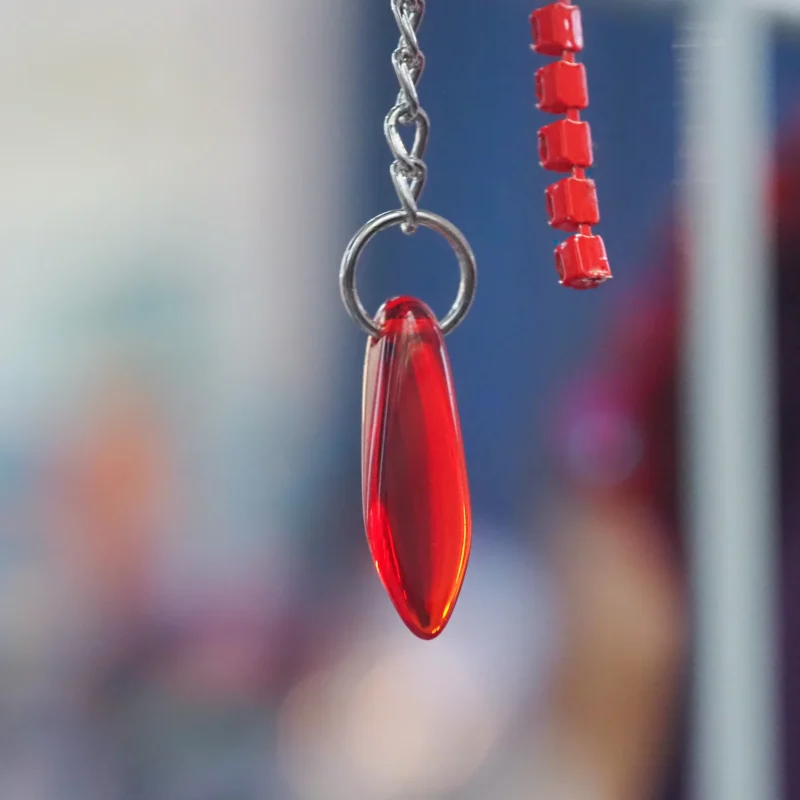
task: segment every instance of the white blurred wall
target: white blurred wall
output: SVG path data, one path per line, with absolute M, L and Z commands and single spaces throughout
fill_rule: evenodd
M 210 0 L 89 0 L 55 3 L 44 0 L 3 0 L 0 45 L 0 429 L 51 413 L 108 356 L 108 347 L 142 349 L 159 330 L 123 332 L 92 325 L 92 309 L 147 278 L 198 296 L 194 319 L 202 335 L 175 347 L 177 362 L 196 358 L 195 383 L 184 384 L 212 428 L 232 415 L 272 413 L 279 457 L 265 460 L 266 478 L 278 495 L 288 491 L 325 416 L 328 379 L 336 371 L 330 340 L 343 319 L 335 283 L 343 234 L 341 209 L 347 207 L 349 106 L 354 88 L 351 37 L 357 29 L 355 11 L 347 0 L 231 0 L 221 3 Z M 65 338 L 62 323 L 88 318 L 83 338 Z
M 42 662 L 38 646 L 57 647 L 50 635 L 56 630 L 74 648 L 71 624 L 85 628 L 108 601 L 107 589 L 136 558 L 150 559 L 168 594 L 183 580 L 194 592 L 243 578 L 242 571 L 275 595 L 262 607 L 278 610 L 290 578 L 291 502 L 307 501 L 309 473 L 326 444 L 338 333 L 346 324 L 336 282 L 347 202 L 355 60 L 356 10 L 348 0 L 139 0 L 3 1 L 0 31 L 0 478 L 0 606 L 0 651 Z M 110 522 L 104 496 L 121 487 L 131 494 Z M 36 551 L 23 566 L 16 550 Z

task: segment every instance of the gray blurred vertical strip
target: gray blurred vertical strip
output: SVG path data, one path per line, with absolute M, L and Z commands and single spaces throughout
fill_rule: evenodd
M 772 286 L 764 195 L 770 145 L 768 107 L 770 80 L 767 57 L 768 19 L 745 0 L 695 0 L 689 5 L 685 54 L 690 68 L 686 84 L 687 227 L 690 261 L 686 405 L 687 480 L 696 628 L 693 769 L 693 800 L 778 800 L 780 795 L 778 746 L 776 628 L 776 464 L 774 397 L 775 389 Z

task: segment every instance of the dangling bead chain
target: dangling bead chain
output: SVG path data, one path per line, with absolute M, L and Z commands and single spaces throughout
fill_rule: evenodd
M 554 114 L 564 114 L 565 118 L 542 127 L 538 133 L 540 163 L 545 169 L 572 174 L 549 186 L 545 192 L 550 225 L 554 228 L 574 234 L 555 249 L 556 265 L 561 284 L 576 289 L 594 288 L 612 277 L 602 237 L 592 234 L 591 226 L 597 224 L 600 219 L 595 182 L 585 176 L 585 169 L 593 165 L 591 130 L 588 122 L 581 120 L 581 112 L 589 103 L 587 78 L 584 65 L 577 62 L 575 54 L 583 49 L 583 35 L 580 9 L 566 0 L 560 0 L 533 11 L 530 19 L 535 52 L 561 58 L 541 68 L 535 74 L 535 84 L 539 110 Z

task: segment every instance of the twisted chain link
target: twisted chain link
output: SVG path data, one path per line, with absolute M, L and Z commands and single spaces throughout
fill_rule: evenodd
M 420 104 L 417 86 L 424 70 L 425 58 L 419 46 L 417 34 L 425 12 L 425 0 L 391 0 L 392 11 L 401 33 L 399 43 L 392 56 L 392 62 L 400 87 L 397 100 L 384 121 L 384 131 L 389 147 L 395 159 L 390 169 L 392 180 L 405 216 L 401 229 L 408 234 L 413 233 L 417 228 L 418 201 L 423 191 L 427 175 L 427 168 L 424 159 L 429 133 L 429 118 Z M 398 126 L 409 127 L 413 125 L 415 129 L 410 151 L 402 138 Z

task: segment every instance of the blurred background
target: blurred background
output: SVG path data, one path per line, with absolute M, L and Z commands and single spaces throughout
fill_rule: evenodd
M 360 403 L 363 338 L 341 307 L 337 284 L 338 261 L 351 233 L 370 216 L 395 206 L 381 124 L 398 91 L 389 58 L 398 36 L 387 0 L 166 0 L 2 1 L 0 72 L 0 794 L 4 800 L 677 800 L 686 796 L 693 671 L 689 576 L 681 485 L 680 350 L 685 326 L 681 237 L 684 103 L 681 81 L 687 10 L 671 3 L 588 0 L 582 6 L 602 225 L 616 280 L 596 292 L 574 293 L 558 287 L 551 250 L 563 237 L 547 227 L 542 191 L 552 178 L 537 166 L 535 131 L 547 121 L 535 108 L 532 74 L 545 61 L 529 50 L 531 0 L 431 0 L 420 34 L 428 62 L 420 93 L 433 122 L 424 206 L 450 218 L 468 235 L 482 270 L 477 300 L 468 321 L 448 341 L 459 398 L 475 515 L 473 556 L 458 609 L 444 636 L 430 644 L 414 639 L 395 615 L 371 565 L 360 514 Z M 766 101 L 780 169 L 762 175 L 775 237 L 776 394 L 780 415 L 777 518 L 781 561 L 774 587 L 780 636 L 768 658 L 781 696 L 773 727 L 786 798 L 799 798 L 800 629 L 793 635 L 792 597 L 800 591 L 793 485 L 800 479 L 800 388 L 792 374 L 800 308 L 800 84 L 800 14 L 791 1 L 759 4 L 770 17 Z M 359 285 L 369 308 L 398 293 L 417 293 L 441 313 L 451 304 L 457 273 L 446 244 L 424 231 L 408 240 L 395 230 L 378 238 L 365 258 Z

